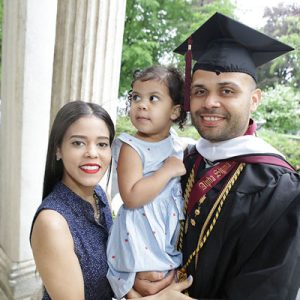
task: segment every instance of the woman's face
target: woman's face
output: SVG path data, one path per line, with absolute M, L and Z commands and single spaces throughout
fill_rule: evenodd
M 111 148 L 109 142 L 109 131 L 105 122 L 92 114 L 91 116 L 82 117 L 72 124 L 65 133 L 61 146 L 57 150 L 57 157 L 62 159 L 64 169 L 62 182 L 78 195 L 85 195 L 86 193 L 90 193 L 103 177 L 109 166 L 111 161 Z

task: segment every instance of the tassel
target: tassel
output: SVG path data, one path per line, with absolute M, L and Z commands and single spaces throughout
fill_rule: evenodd
M 188 47 L 187 51 L 185 55 L 185 75 L 184 94 L 184 107 L 185 111 L 189 111 L 190 109 L 190 93 L 191 77 L 192 57 L 192 37 L 190 36 L 188 40 Z

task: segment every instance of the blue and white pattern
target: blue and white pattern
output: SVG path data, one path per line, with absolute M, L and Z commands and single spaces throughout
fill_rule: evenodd
M 104 191 L 100 186 L 96 186 L 95 191 L 99 199 L 99 203 L 101 216 L 101 224 L 95 221 L 93 208 L 91 204 L 81 198 L 62 183 L 58 182 L 51 193 L 43 200 L 34 217 L 33 225 L 37 216 L 42 210 L 47 209 L 53 210 L 62 215 L 67 222 L 74 242 L 74 250 L 78 258 L 81 267 L 84 283 L 85 300 L 112 300 L 112 292 L 107 279 L 106 275 L 108 268 L 106 254 L 106 248 L 109 230 L 112 224 L 112 218 L 109 205 Z M 51 299 L 45 289 L 42 300 L 47 300 Z

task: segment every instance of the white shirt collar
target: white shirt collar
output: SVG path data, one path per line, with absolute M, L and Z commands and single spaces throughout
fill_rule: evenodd
M 269 144 L 263 140 L 255 136 L 245 135 L 228 140 L 214 143 L 202 138 L 196 143 L 196 148 L 199 153 L 205 158 L 213 162 L 216 161 L 230 158 L 243 155 L 260 154 L 274 154 L 282 156 L 284 159 L 284 155 L 282 154 Z

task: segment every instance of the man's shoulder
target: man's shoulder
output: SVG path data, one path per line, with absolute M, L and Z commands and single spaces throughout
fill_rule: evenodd
M 284 175 L 288 175 L 299 179 L 300 181 L 300 177 L 298 173 L 294 170 L 290 168 L 283 166 L 273 164 L 271 163 L 259 162 L 257 163 L 246 163 L 246 169 L 249 172 L 259 173 L 264 174 L 267 178 L 280 177 Z
M 262 163 L 255 164 L 246 164 L 244 170 L 240 176 L 239 184 L 236 186 L 236 190 L 247 193 L 263 191 L 262 190 L 266 189 L 274 189 L 281 190 L 286 192 L 290 187 L 291 191 L 298 192 L 300 195 L 300 175 L 285 167 L 270 164 Z

